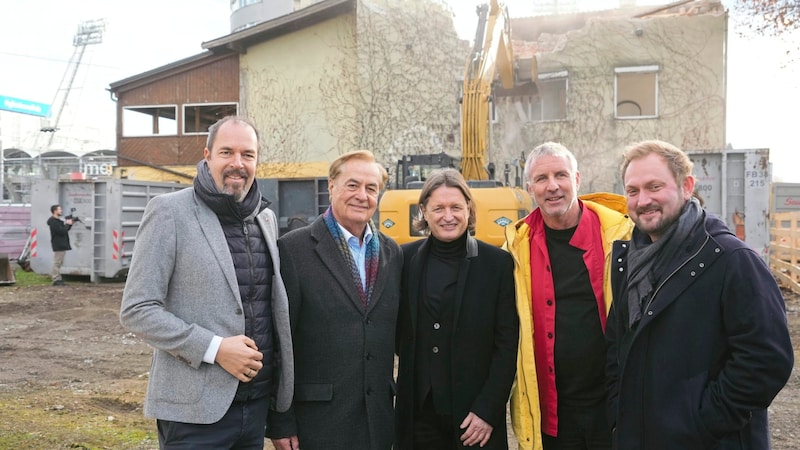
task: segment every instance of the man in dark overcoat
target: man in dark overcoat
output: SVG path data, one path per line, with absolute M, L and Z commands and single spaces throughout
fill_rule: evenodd
M 310 225 L 288 233 L 279 240 L 281 270 L 288 293 L 295 362 L 295 390 L 293 406 L 287 414 L 270 414 L 266 433 L 278 450 L 388 450 L 393 441 L 394 342 L 402 260 L 400 249 L 395 242 L 378 231 L 371 219 L 377 206 L 378 196 L 388 176 L 369 151 L 357 151 L 342 155 L 331 164 L 329 171 L 330 208 Z
M 693 195 L 692 162 L 683 151 L 663 141 L 644 141 L 627 148 L 621 172 L 630 215 L 636 226 L 630 241 L 615 241 L 611 261 L 612 286 L 614 298 L 605 333 L 609 346 L 606 371 L 613 444 L 619 450 L 770 449 L 770 437 L 767 408 L 792 374 L 793 354 L 782 295 L 766 264 L 757 253 L 732 234 L 721 219 L 703 210 Z

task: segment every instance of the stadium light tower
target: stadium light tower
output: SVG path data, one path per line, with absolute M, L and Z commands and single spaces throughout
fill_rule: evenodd
M 73 38 L 73 45 L 74 49 L 73 54 L 63 75 L 51 106 L 51 111 L 55 111 L 54 121 L 42 125 L 41 131 L 51 133 L 48 142 L 47 149 L 49 150 L 59 126 L 60 121 L 77 73 L 87 46 L 94 45 L 102 43 L 106 24 L 105 19 L 97 19 L 79 22 L 77 31 Z

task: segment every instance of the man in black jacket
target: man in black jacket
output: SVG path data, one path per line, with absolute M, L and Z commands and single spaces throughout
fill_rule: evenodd
M 671 144 L 659 141 L 644 141 L 627 149 L 621 171 L 630 215 L 636 226 L 630 241 L 615 241 L 611 261 L 611 278 L 614 298 L 605 333 L 609 346 L 607 376 L 611 424 L 615 427 L 616 450 L 770 449 L 767 409 L 792 372 L 793 356 L 783 298 L 766 264 L 747 244 L 736 238 L 719 218 L 703 210 L 693 195 L 692 163 L 686 154 Z
M 47 221 L 50 230 L 53 255 L 53 263 L 51 273 L 52 284 L 55 286 L 60 286 L 65 284 L 62 279 L 60 272 L 64 259 L 66 251 L 71 249 L 68 232 L 73 224 L 73 220 L 69 218 L 64 221 L 61 220 L 62 208 L 59 204 L 51 205 L 51 216 Z

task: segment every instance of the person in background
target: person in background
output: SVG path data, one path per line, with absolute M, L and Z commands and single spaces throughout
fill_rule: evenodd
M 516 306 L 521 321 L 516 378 L 510 407 L 513 427 L 522 449 L 569 450 L 596 450 L 611 448 L 611 430 L 605 416 L 605 350 L 604 331 L 612 298 L 609 281 L 608 263 L 613 240 L 630 238 L 633 224 L 625 214 L 625 201 L 621 195 L 603 193 L 579 196 L 580 175 L 574 155 L 560 143 L 547 142 L 533 149 L 526 161 L 524 171 L 527 189 L 537 206 L 529 215 L 506 228 L 506 247 L 515 260 Z
M 514 375 L 519 328 L 514 302 L 513 263 L 509 254 L 501 249 L 474 239 L 470 233 L 475 228 L 475 207 L 471 193 L 461 174 L 455 168 L 431 172 L 422 188 L 419 200 L 420 215 L 414 222 L 415 230 L 427 232 L 428 238 L 402 245 L 404 257 L 402 291 L 398 322 L 397 353 L 399 357 L 398 392 L 396 404 L 397 442 L 397 450 L 477 448 L 507 449 L 506 406 Z
M 53 252 L 53 260 L 51 274 L 52 285 L 57 286 L 61 286 L 65 285 L 61 275 L 61 269 L 65 256 L 66 251 L 72 250 L 68 233 L 74 223 L 70 217 L 62 222 L 62 207 L 56 203 L 50 207 L 51 215 L 47 221 L 51 236 L 51 244 Z
M 121 304 L 120 323 L 155 348 L 144 407 L 145 415 L 156 419 L 160 449 L 263 449 L 266 423 L 270 410 L 285 411 L 290 406 L 293 388 L 293 366 L 287 294 L 281 278 L 277 243 L 278 227 L 275 215 L 261 196 L 255 178 L 259 144 L 257 129 L 248 118 L 228 115 L 210 127 L 203 159 L 198 164 L 194 187 L 156 197 L 147 204 L 137 238 Z
M 328 184 L 331 206 L 311 224 L 285 234 L 278 242 L 281 254 L 281 268 L 288 294 L 293 338 L 296 383 L 292 409 L 286 413 L 270 415 L 267 433 L 278 450 L 388 450 L 393 442 L 394 342 L 402 263 L 400 248 L 393 240 L 379 232 L 371 218 L 376 210 L 380 191 L 384 188 L 388 175 L 370 151 L 360 150 L 343 154 L 330 164 Z
M 785 384 L 792 372 L 793 354 L 782 295 L 765 262 L 745 243 L 733 235 L 721 219 L 703 210 L 692 194 L 695 182 L 692 174 L 693 163 L 683 151 L 668 143 L 656 140 L 639 142 L 626 149 L 621 171 L 629 212 L 636 226 L 631 239 L 614 243 L 611 274 L 615 298 L 607 325 L 609 418 L 615 428 L 614 437 L 617 449 L 770 449 L 767 407 Z

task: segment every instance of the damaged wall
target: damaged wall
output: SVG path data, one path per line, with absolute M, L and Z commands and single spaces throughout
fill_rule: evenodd
M 515 38 L 536 39 L 518 45 L 519 53 L 536 51 L 540 74 L 566 73 L 566 117 L 549 121 L 537 121 L 525 116 L 524 100 L 508 96 L 497 100 L 499 117 L 494 129 L 493 161 L 497 164 L 525 155 L 536 145 L 549 140 L 562 142 L 576 154 L 581 172 L 581 192 L 600 191 L 620 191 L 618 170 L 622 152 L 627 145 L 640 140 L 656 138 L 671 142 L 685 149 L 714 151 L 725 147 L 726 66 L 727 14 L 717 1 L 707 1 L 665 10 L 649 10 L 652 14 L 641 15 L 639 7 L 636 18 L 626 11 L 554 18 L 522 19 L 513 23 Z M 615 95 L 615 79 L 619 72 L 632 67 L 649 67 L 657 78 L 657 112 L 649 116 L 619 118 Z M 560 23 L 540 26 L 548 33 L 532 34 L 531 27 L 537 26 L 535 22 L 549 19 Z

